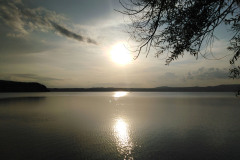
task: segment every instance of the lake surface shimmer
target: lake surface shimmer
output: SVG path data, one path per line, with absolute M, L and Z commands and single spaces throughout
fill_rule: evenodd
M 240 99 L 235 97 L 233 93 L 145 93 L 137 92 L 129 93 L 125 92 L 73 93 L 48 93 L 0 93 L 0 160 L 7 160 L 236 160 L 240 160 Z

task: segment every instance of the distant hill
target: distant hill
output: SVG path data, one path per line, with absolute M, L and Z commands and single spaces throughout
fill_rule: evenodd
M 240 88 L 240 84 L 224 85 L 213 86 L 201 87 L 196 86 L 194 87 L 169 87 L 165 86 L 153 88 L 106 88 L 102 87 L 90 88 L 48 88 L 45 86 L 39 83 L 33 82 L 20 82 L 10 81 L 0 80 L 0 92 L 45 92 L 49 91 L 54 92 L 111 92 L 118 91 L 139 92 L 237 92 Z
M 166 87 L 166 86 L 154 88 L 100 88 L 102 87 L 98 88 L 51 88 L 48 90 L 55 92 L 104 92 L 117 91 L 144 92 L 236 92 L 240 89 L 240 85 L 236 84 L 232 84 L 234 85 L 222 85 L 216 86 L 198 87 Z
M 10 81 L 0 80 L 0 92 L 45 92 L 50 91 L 45 87 L 47 86 L 42 85 L 42 84 L 34 82 L 20 82 Z

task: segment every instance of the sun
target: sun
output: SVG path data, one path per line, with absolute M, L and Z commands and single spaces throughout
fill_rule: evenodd
M 120 42 L 116 44 L 111 48 L 110 53 L 112 60 L 116 63 L 120 65 L 124 65 L 129 64 L 132 60 L 133 59 L 129 51 L 122 42 Z

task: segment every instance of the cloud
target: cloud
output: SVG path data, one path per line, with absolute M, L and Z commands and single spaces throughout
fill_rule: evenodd
M 5 0 L 1 0 L 0 3 L 0 18 L 4 24 L 8 26 L 13 29 L 13 33 L 9 33 L 6 35 L 13 37 L 24 37 L 33 31 L 40 31 L 44 32 L 55 31 L 61 35 L 65 36 L 72 39 L 93 44 L 97 44 L 98 43 L 94 40 L 88 37 L 86 37 L 82 35 L 77 34 L 71 31 L 64 26 L 63 21 L 67 19 L 65 17 L 55 13 L 54 11 L 51 11 L 41 7 L 32 9 L 27 7 L 23 4 L 21 0 L 15 0 L 11 1 Z
M 228 79 L 228 75 L 229 71 L 227 68 L 218 69 L 220 68 L 206 68 L 202 67 L 197 70 L 198 71 L 189 72 L 187 76 L 187 79 L 191 80 L 193 79 L 204 80 L 221 79 Z
M 20 81 L 18 80 L 22 81 L 20 80 L 27 81 L 35 81 L 39 82 L 46 81 L 58 81 L 63 79 L 58 79 L 54 78 L 41 76 L 34 74 L 5 74 L 7 75 L 3 75 L 2 74 L 1 79 L 8 80 L 13 80 Z
M 84 41 L 86 39 L 86 42 L 94 44 L 98 44 L 97 43 L 96 41 L 89 38 L 86 38 L 82 36 L 83 35 L 79 35 L 70 31 L 62 26 L 61 26 L 54 22 L 52 22 L 52 25 L 55 29 L 57 31 L 62 35 L 66 36 L 73 39 L 80 41 Z

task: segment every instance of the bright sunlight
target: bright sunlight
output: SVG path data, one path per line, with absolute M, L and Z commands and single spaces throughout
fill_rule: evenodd
M 120 42 L 120 43 L 115 44 L 111 49 L 110 52 L 111 57 L 114 62 L 120 65 L 124 65 L 128 64 L 132 61 L 132 57 L 129 52 L 129 51 L 124 44 Z
M 133 149 L 133 144 L 130 137 L 129 128 L 128 124 L 121 118 L 120 118 L 116 120 L 116 122 L 114 126 L 114 133 L 117 143 L 118 147 L 118 151 L 122 154 L 124 154 L 124 155 L 129 157 L 129 159 L 134 159 L 131 156 L 131 152 Z M 127 159 L 126 157 L 125 159 Z
M 121 91 L 117 91 L 119 92 L 115 92 L 113 96 L 113 97 L 117 98 L 126 96 L 128 93 L 129 92 Z

